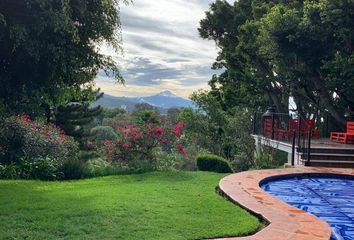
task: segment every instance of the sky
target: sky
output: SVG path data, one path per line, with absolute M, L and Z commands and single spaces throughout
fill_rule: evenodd
M 170 90 L 179 96 L 188 97 L 193 92 L 199 89 L 208 89 L 207 83 L 213 74 L 218 73 L 210 68 L 217 55 L 218 50 L 213 41 L 204 40 L 199 37 L 198 31 L 199 21 L 205 17 L 205 13 L 209 8 L 211 0 L 134 0 L 134 3 L 128 6 L 121 6 L 121 15 L 123 46 L 124 55 L 115 53 L 112 49 L 106 46 L 101 46 L 100 51 L 113 57 L 121 68 L 121 72 L 126 82 L 125 86 L 115 83 L 115 80 L 107 77 L 101 72 L 95 80 L 97 86 L 105 93 L 116 96 L 149 96 L 164 90 Z

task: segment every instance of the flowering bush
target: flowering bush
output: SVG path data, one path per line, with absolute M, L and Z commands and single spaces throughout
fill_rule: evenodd
M 78 155 L 78 145 L 74 140 L 63 133 L 59 128 L 54 125 L 32 120 L 27 115 L 22 115 L 17 117 L 10 117 L 5 119 L 4 123 L 0 128 L 0 164 L 3 165 L 15 164 L 17 166 L 24 166 L 23 159 L 26 159 L 26 166 L 36 165 L 45 166 L 46 171 L 48 171 L 53 168 L 47 167 L 45 161 L 55 163 L 58 168 L 66 162 L 73 159 L 77 159 Z M 37 171 L 36 175 L 41 175 Z
M 0 145 L 2 149 L 2 162 L 15 162 L 23 157 L 44 157 L 48 156 L 54 158 L 58 158 L 65 160 L 76 156 L 78 149 L 77 145 L 74 140 L 63 133 L 59 128 L 54 125 L 32 120 L 27 115 L 22 115 L 18 117 L 11 117 L 5 120 L 4 126 L 0 130 Z
M 141 126 L 137 126 L 130 124 L 115 127 L 118 137 L 113 141 L 104 141 L 106 161 L 121 164 L 121 167 L 132 168 L 140 168 L 136 165 L 144 165 L 144 168 L 149 167 L 152 169 L 156 169 L 156 151 L 160 148 L 174 148 L 181 154 L 186 154 L 185 150 L 180 141 L 182 129 L 183 129 L 185 124 L 182 122 L 172 128 L 165 125 L 161 125 L 157 123 L 149 122 L 146 124 L 142 124 Z M 173 147 L 171 144 L 175 144 Z

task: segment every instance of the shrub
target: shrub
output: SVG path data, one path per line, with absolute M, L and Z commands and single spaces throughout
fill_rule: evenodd
M 75 158 L 67 160 L 63 163 L 61 170 L 63 173 L 63 179 L 67 180 L 74 179 L 79 179 L 83 178 L 84 174 L 84 163 L 80 160 L 78 158 Z
M 61 171 L 61 162 L 55 159 L 48 157 L 39 157 L 37 158 L 28 159 L 24 158 L 17 162 L 4 165 L 0 165 L 0 179 L 25 179 L 46 180 L 58 180 L 62 179 L 63 175 Z
M 112 127 L 108 126 L 98 126 L 91 129 L 91 133 L 92 137 L 95 141 L 100 143 L 107 139 L 111 141 L 117 138 L 117 135 Z
M 5 119 L 0 127 L 0 165 L 2 165 L 0 175 L 1 178 L 22 178 L 29 179 L 52 180 L 60 179 L 64 177 L 73 176 L 78 176 L 78 171 L 77 166 L 73 167 L 72 161 L 77 161 L 78 157 L 78 144 L 70 137 L 64 134 L 59 128 L 54 125 L 39 121 L 34 121 L 25 115 L 16 117 L 14 116 Z
M 266 145 L 262 145 L 262 146 L 259 151 L 257 151 L 255 160 L 255 164 L 252 169 L 272 169 L 281 167 L 285 166 L 283 165 L 288 162 L 288 157 L 287 153 L 278 150 Z
M 25 179 L 48 180 L 59 180 L 63 178 L 63 172 L 61 171 L 62 163 L 58 160 L 53 158 L 47 157 L 37 157 L 39 158 L 29 159 L 23 159 L 22 158 L 20 167 L 21 169 L 21 175 L 20 177 Z
M 147 123 L 143 123 L 139 126 L 132 125 L 132 124 L 117 126 L 116 129 L 118 136 L 114 141 L 104 140 L 102 145 L 105 145 L 105 157 L 107 161 L 115 164 L 124 170 L 141 172 L 145 171 L 156 170 L 158 169 L 157 162 L 157 153 L 159 149 L 164 148 L 171 144 L 174 144 L 178 152 L 182 154 L 186 154 L 185 150 L 180 141 L 182 130 L 185 124 L 182 122 L 173 128 L 169 128 L 152 122 Z M 174 136 L 172 141 L 171 135 Z
M 21 177 L 21 170 L 19 166 L 18 166 L 14 163 L 9 163 L 11 164 L 3 165 L 0 164 L 0 179 L 17 179 Z
M 104 176 L 113 175 L 117 173 L 117 170 L 109 163 L 99 158 L 95 159 L 94 159 L 87 161 L 84 165 L 84 171 L 83 173 L 84 177 L 93 177 Z
M 201 154 L 197 156 L 197 165 L 199 170 L 204 171 L 208 171 L 222 173 L 229 173 L 233 172 L 233 171 L 230 166 L 229 162 L 225 159 L 221 157 L 211 154 Z
M 78 145 L 74 140 L 63 133 L 60 129 L 53 125 L 38 121 L 31 120 L 28 116 L 23 115 L 18 117 L 10 117 L 5 120 L 3 125 L 0 129 L 0 164 L 8 164 L 14 162 L 19 162 L 23 159 L 31 159 L 48 157 L 62 161 L 62 162 L 77 157 L 78 151 Z

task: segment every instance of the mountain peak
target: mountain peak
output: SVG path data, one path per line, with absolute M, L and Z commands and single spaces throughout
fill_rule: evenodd
M 156 95 L 167 97 L 178 97 L 171 91 L 169 90 L 165 90 L 161 92 Z

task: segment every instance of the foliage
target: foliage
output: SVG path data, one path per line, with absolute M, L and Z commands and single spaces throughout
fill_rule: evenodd
M 5 106 L 7 111 L 16 113 L 27 112 L 32 116 L 45 116 L 48 120 L 58 106 L 66 106 L 73 98 L 82 94 L 84 89 L 90 90 L 94 78 L 100 69 L 121 82 L 123 81 L 115 62 L 112 58 L 101 53 L 97 45 L 104 44 L 111 45 L 118 53 L 120 49 L 120 41 L 119 0 L 55 1 L 48 0 L 26 1 L 17 1 L 5 0 L 0 2 L 0 61 L 2 67 L 0 73 L 0 100 Z
M 161 172 L 135 175 L 105 177 L 75 181 L 59 182 L 21 181 L 0 181 L 0 207 L 1 217 L 0 232 L 1 238 L 8 239 L 57 239 L 64 238 L 87 239 L 123 239 L 128 240 L 145 239 L 164 240 L 209 239 L 224 236 L 238 236 L 255 233 L 262 226 L 258 219 L 246 211 L 214 193 L 215 187 L 224 175 L 215 173 L 197 172 Z M 74 227 L 72 223 L 77 223 L 81 227 Z M 229 221 L 224 220 L 232 215 Z
M 91 129 L 91 136 L 97 144 L 101 143 L 105 140 L 113 141 L 114 140 L 117 138 L 117 134 L 113 128 L 109 126 L 97 126 Z
M 228 161 L 225 159 L 221 157 L 211 154 L 203 153 L 205 154 L 202 154 L 198 155 L 196 160 L 197 162 L 198 169 L 202 171 L 208 171 L 222 173 L 232 173 L 233 171 Z
M 81 179 L 84 175 L 84 165 L 82 161 L 80 159 L 76 158 L 72 158 L 65 161 L 63 163 L 61 170 L 63 173 L 63 179 L 67 180 L 74 179 Z
M 262 145 L 262 146 L 258 152 L 255 161 L 255 165 L 252 167 L 255 169 L 271 169 L 276 168 L 283 167 L 285 163 L 289 162 L 288 161 L 287 156 L 288 158 L 288 153 L 280 151 L 276 149 L 266 145 Z
M 59 128 L 54 125 L 32 120 L 27 115 L 22 115 L 18 117 L 10 117 L 6 119 L 0 129 L 0 178 L 20 178 L 29 179 L 52 180 L 56 180 L 64 178 L 69 179 L 70 177 L 65 171 L 67 163 L 78 159 L 78 144 L 70 137 L 64 134 Z
M 251 116 L 250 112 L 241 108 L 235 107 L 227 111 L 223 109 L 221 105 L 212 94 L 204 91 L 200 92 L 196 92 L 192 95 L 192 99 L 198 107 L 198 111 L 194 111 L 191 109 L 184 109 L 180 112 L 179 117 L 180 120 L 188 121 L 185 131 L 189 142 L 199 146 L 199 151 L 207 150 L 209 152 L 224 157 L 230 162 L 233 169 L 237 171 L 247 170 L 254 165 L 254 141 L 250 135 L 251 131 L 251 123 L 250 125 Z
M 0 163 L 6 164 L 19 162 L 22 158 L 31 159 L 43 157 L 43 158 L 48 157 L 52 159 L 58 159 L 63 162 L 67 160 L 77 158 L 78 146 L 74 140 L 66 135 L 58 128 L 54 125 L 32 120 L 27 115 L 22 115 L 18 117 L 10 117 L 6 119 L 0 130 Z
M 101 114 L 102 110 L 101 106 L 95 107 L 90 107 L 90 100 L 91 94 L 90 92 L 85 95 L 78 98 L 74 99 L 66 106 L 62 106 L 58 108 L 55 118 L 55 123 L 68 135 L 73 137 L 80 143 L 80 147 L 82 148 L 86 139 L 90 136 L 90 130 L 89 125 L 95 118 Z M 96 92 L 92 92 L 93 95 L 96 95 L 92 98 L 97 99 L 103 95 Z
M 63 172 L 61 171 L 62 163 L 60 160 L 49 158 L 51 157 L 37 157 L 39 158 L 23 159 L 20 162 L 20 166 L 21 174 L 19 177 L 23 179 L 28 179 L 49 180 L 59 180 L 63 178 Z
M 175 134 L 176 138 L 181 139 L 181 132 L 185 124 L 181 122 L 172 129 L 170 129 L 166 126 L 161 126 L 157 123 L 149 122 L 144 124 L 145 120 L 152 120 L 157 118 L 151 116 L 143 121 L 137 126 L 130 124 L 116 127 L 118 137 L 112 141 L 106 140 L 102 141 L 105 146 L 106 153 L 105 151 L 106 161 L 120 164 L 122 168 L 134 169 L 148 169 L 153 170 L 157 168 L 156 161 L 156 152 L 161 148 L 170 144 L 167 138 L 168 135 Z M 177 141 L 176 148 L 183 154 L 185 154 L 185 150 L 180 141 Z
M 4 165 L 0 164 L 0 179 L 17 179 L 21 178 L 21 171 L 20 167 L 17 164 L 13 163 L 12 163 Z
M 118 172 L 117 169 L 106 161 L 99 158 L 95 159 L 94 159 L 87 161 L 84 165 L 84 174 L 83 172 L 84 177 L 93 177 L 104 176 L 113 175 L 117 173 Z
M 265 106 L 275 105 L 279 112 L 288 112 L 289 96 L 293 97 L 296 103 L 298 112 L 303 115 L 314 113 L 324 116 L 327 112 L 338 121 L 343 123 L 346 115 L 352 115 L 354 111 L 353 92 L 354 88 L 353 59 L 353 45 L 354 37 L 352 25 L 354 18 L 354 2 L 345 0 L 333 1 L 329 0 L 309 1 L 260 1 L 240 0 L 231 5 L 226 1 L 216 0 L 211 6 L 205 17 L 200 23 L 199 33 L 203 38 L 215 41 L 221 50 L 213 67 L 226 70 L 221 75 L 213 77 L 209 83 L 212 89 L 210 95 L 218 101 L 223 109 L 227 111 L 237 105 L 245 109 L 259 109 L 264 110 Z

